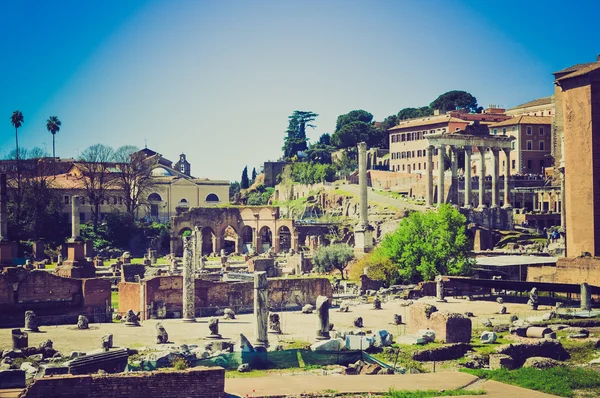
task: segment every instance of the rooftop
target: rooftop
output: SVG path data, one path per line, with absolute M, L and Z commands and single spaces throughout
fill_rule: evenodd
M 431 125 L 442 124 L 446 124 L 451 122 L 455 122 L 469 124 L 469 122 L 458 118 L 453 117 L 447 114 L 445 115 L 438 115 L 421 118 L 410 119 L 402 121 L 397 125 L 389 129 L 388 131 L 396 130 L 413 127 L 427 126 Z
M 595 63 L 581 64 L 577 65 L 571 68 L 579 67 L 571 73 L 564 76 L 559 77 L 555 80 L 558 82 L 572 78 L 585 75 L 586 74 L 600 69 L 600 62 L 593 62 Z M 561 72 L 556 72 L 556 74 L 563 73 Z
M 497 256 L 477 256 L 476 259 L 477 266 L 504 266 L 527 265 L 554 264 L 558 261 L 556 257 L 542 256 L 532 256 L 510 255 L 501 255 Z
M 535 116 L 522 115 L 500 122 L 488 126 L 492 128 L 496 127 L 509 126 L 523 124 L 552 124 L 552 117 L 548 116 L 549 117 Z
M 510 109 L 511 110 L 522 108 L 534 107 L 537 106 L 548 105 L 552 104 L 552 96 L 547 96 L 549 97 L 545 97 L 530 101 Z

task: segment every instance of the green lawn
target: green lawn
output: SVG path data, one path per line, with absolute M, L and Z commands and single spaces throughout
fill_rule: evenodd
M 600 373 L 590 369 L 574 368 L 559 366 L 560 367 L 542 370 L 531 368 L 521 368 L 510 371 L 505 369 L 495 370 L 467 369 L 461 369 L 461 371 L 483 378 L 497 381 L 564 397 L 573 397 L 576 390 L 596 390 L 600 389 Z
M 118 292 L 116 291 L 112 291 L 111 294 L 111 305 L 116 311 L 118 308 Z

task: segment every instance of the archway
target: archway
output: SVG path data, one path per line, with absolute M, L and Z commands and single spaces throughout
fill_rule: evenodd
M 201 231 L 202 235 L 202 255 L 209 255 L 216 252 L 216 236 L 212 228 L 208 227 L 204 227 Z
M 157 193 L 153 193 L 148 196 L 148 201 L 150 205 L 150 217 L 155 220 L 159 218 L 159 206 L 162 201 L 162 197 Z
M 186 236 L 190 236 L 192 232 L 192 230 L 188 227 L 183 227 L 179 232 L 178 236 L 181 237 Z
M 225 254 L 238 253 L 238 243 L 239 239 L 238 235 L 236 231 L 233 227 L 229 225 L 223 230 L 222 237 L 222 244 L 221 249 L 225 250 Z
M 242 251 L 244 253 L 248 253 L 253 245 L 254 244 L 253 239 L 253 231 L 251 227 L 249 226 L 244 226 L 242 229 L 241 233 L 242 245 L 243 246 Z
M 264 226 L 259 230 L 260 244 L 261 252 L 268 252 L 272 245 L 272 233 L 270 228 L 266 226 Z
M 205 201 L 208 202 L 213 202 L 217 203 L 219 202 L 219 198 L 216 194 L 212 193 L 211 192 L 208 196 L 207 194 Z
M 286 226 L 281 226 L 279 229 L 278 233 L 279 239 L 279 251 L 282 252 L 286 252 L 290 250 L 291 246 L 291 233 L 288 227 Z

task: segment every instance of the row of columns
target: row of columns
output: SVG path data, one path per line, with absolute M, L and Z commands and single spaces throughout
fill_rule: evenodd
M 454 146 L 449 146 L 451 151 L 450 155 L 451 161 L 452 184 L 450 188 L 449 203 L 458 204 L 458 152 L 463 149 L 465 155 L 464 174 L 464 207 L 470 207 L 472 191 L 471 186 L 471 159 L 473 147 L 469 146 L 460 147 Z M 438 154 L 438 173 L 437 177 L 438 195 L 437 202 L 438 206 L 446 202 L 444 191 L 444 178 L 445 174 L 444 157 L 446 150 L 446 144 L 437 144 Z M 499 158 L 500 148 L 490 148 L 492 155 L 492 168 L 491 172 L 492 180 L 492 187 L 491 191 L 492 200 L 491 207 L 498 207 L 499 188 L 498 184 L 499 170 Z M 428 176 L 427 191 L 426 193 L 428 206 L 433 206 L 434 202 L 433 177 L 433 157 L 434 145 L 429 145 L 427 149 L 427 163 L 426 167 Z M 479 165 L 478 169 L 479 173 L 479 208 L 485 207 L 484 203 L 485 189 L 485 154 L 487 147 L 476 147 L 480 153 Z M 506 166 L 504 172 L 504 207 L 510 207 L 509 185 L 510 173 L 510 148 L 502 148 L 506 156 Z

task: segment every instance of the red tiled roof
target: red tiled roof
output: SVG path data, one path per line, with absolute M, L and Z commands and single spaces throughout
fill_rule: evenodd
M 457 118 L 453 117 L 449 115 L 437 115 L 423 118 L 419 118 L 402 121 L 397 125 L 389 129 L 388 131 L 396 130 L 413 127 L 417 127 L 434 125 L 439 124 L 446 124 L 452 122 L 461 122 L 467 124 L 470 122 Z
M 552 124 L 552 117 L 532 116 L 525 115 L 521 115 L 501 122 L 495 123 L 489 126 L 492 128 L 505 126 L 509 126 L 521 124 Z

